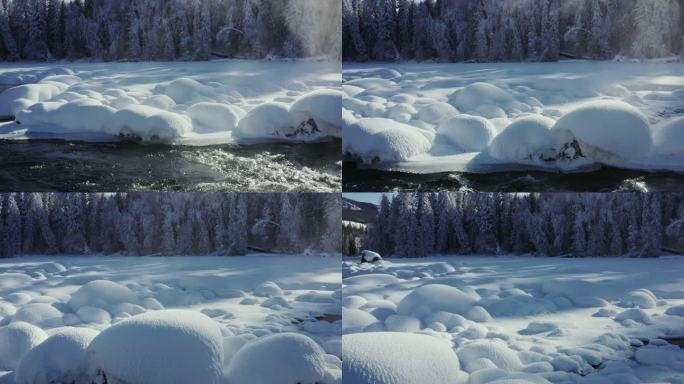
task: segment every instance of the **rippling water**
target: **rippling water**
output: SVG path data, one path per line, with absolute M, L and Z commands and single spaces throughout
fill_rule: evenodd
M 625 191 L 684 191 L 684 174 L 669 172 L 647 172 L 626 170 L 608 167 L 603 167 L 595 171 L 576 173 L 529 171 L 499 172 L 486 174 L 460 173 L 451 172 L 420 175 L 360 168 L 353 162 L 343 162 L 343 191 L 348 192 L 374 192 L 419 190 L 428 191 L 460 191 L 517 192 L 602 192 Z
M 142 145 L 134 143 L 92 143 L 53 141 L 8 141 L 0 141 L 0 191 L 141 191 L 152 190 L 185 191 L 322 191 L 341 191 L 341 140 L 309 144 L 273 143 L 244 146 L 236 145 L 226 145 L 205 147 L 152 145 Z

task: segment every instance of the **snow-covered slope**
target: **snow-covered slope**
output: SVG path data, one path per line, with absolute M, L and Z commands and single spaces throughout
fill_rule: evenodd
M 14 117 L 17 121 L 0 125 L 0 138 L 55 138 L 91 140 L 116 140 L 121 138 L 165 143 L 204 144 L 274 140 L 297 141 L 314 141 L 341 136 L 340 106 L 341 102 L 339 64 L 309 61 L 280 62 L 267 61 L 218 60 L 209 62 L 125 63 L 65 63 L 58 66 L 22 64 L 0 64 L 0 84 L 16 85 L 0 92 L 0 117 Z
M 379 169 L 419 173 L 458 171 L 482 173 L 507 170 L 538 169 L 573 171 L 592 168 L 596 164 L 647 170 L 684 170 L 684 142 L 678 128 L 684 111 L 684 67 L 678 63 L 638 63 L 569 61 L 554 63 L 420 64 L 394 64 L 389 68 L 379 68 L 377 64 L 345 64 L 343 71 L 343 150 L 347 156 Z
M 577 258 L 450 256 L 415 259 L 397 259 L 370 264 L 359 264 L 356 258 L 343 261 L 343 345 L 343 372 L 351 384 L 394 383 L 416 384 L 431 374 L 431 382 L 456 384 L 501 383 L 673 383 L 681 381 L 684 370 L 684 349 L 672 344 L 684 337 L 684 284 L 682 280 L 682 258 L 625 259 L 621 258 Z M 415 337 L 389 337 L 397 332 Z
M 101 257 L 25 258 L 3 259 L 0 263 L 0 372 L 0 382 L 26 384 L 57 382 L 102 382 L 131 384 L 184 383 L 270 383 L 279 373 L 274 364 L 280 362 L 283 372 L 292 382 L 341 383 L 341 295 L 339 257 L 319 255 L 250 255 L 245 257 Z

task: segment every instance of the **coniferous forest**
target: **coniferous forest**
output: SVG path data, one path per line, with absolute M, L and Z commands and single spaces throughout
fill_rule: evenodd
M 433 254 L 536 254 L 542 256 L 654 256 L 666 254 L 668 248 L 677 249 L 684 247 L 684 194 L 678 193 L 566 193 L 530 194 L 464 193 L 399 193 L 390 198 L 383 196 L 376 221 L 369 225 L 363 246 L 387 256 L 408 257 L 421 257 Z M 344 254 L 358 254 L 357 240 L 345 233 Z M 345 232 L 352 231 L 352 227 L 345 227 Z
M 0 0 L 0 60 L 9 60 L 88 59 L 96 61 L 137 60 L 209 60 L 212 56 L 262 59 L 269 56 L 296 58 L 300 57 L 325 56 L 339 59 L 341 26 L 339 0 L 88 0 Z
M 684 0 L 510 0 L 343 0 L 343 59 L 353 61 L 435 60 L 444 62 L 483 61 L 556 61 L 563 57 L 599 59 L 612 59 L 618 55 L 642 59 L 682 54 L 684 47 Z
M 340 196 L 333 194 L 286 193 L 274 194 L 240 193 L 118 193 L 112 194 L 90 193 L 0 193 L 0 256 L 5 257 L 22 254 L 68 254 L 185 255 L 242 255 L 251 251 L 299 253 L 308 249 L 324 252 L 339 252 L 341 235 L 339 227 L 341 221 Z

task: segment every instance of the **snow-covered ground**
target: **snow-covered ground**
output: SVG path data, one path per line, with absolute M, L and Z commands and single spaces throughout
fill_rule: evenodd
M 647 62 L 643 63 L 567 61 L 556 63 L 418 64 L 344 64 L 343 69 L 343 152 L 374 168 L 416 173 L 457 172 L 488 172 L 525 169 L 543 169 L 572 171 L 593 169 L 601 164 L 633 169 L 684 171 L 684 66 L 680 63 Z
M 50 138 L 111 141 L 123 137 L 137 140 L 198 145 L 208 145 L 236 142 L 246 143 L 266 140 L 311 141 L 340 136 L 340 112 L 341 94 L 339 90 L 341 78 L 339 63 L 310 61 L 272 61 L 216 60 L 208 62 L 112 63 L 0 64 L 0 116 L 16 120 L 0 125 L 0 138 Z
M 341 321 L 339 257 L 317 255 L 297 256 L 273 255 L 250 255 L 245 257 L 98 257 L 23 258 L 5 259 L 0 262 L 0 383 L 100 382 L 136 384 L 173 383 L 272 383 L 277 382 L 340 383 Z
M 360 264 L 358 258 L 343 260 L 343 375 L 346 383 L 432 383 L 436 384 L 525 383 L 680 383 L 684 381 L 684 350 L 673 343 L 684 336 L 684 258 L 627 259 L 619 258 L 445 257 L 386 260 L 373 264 Z

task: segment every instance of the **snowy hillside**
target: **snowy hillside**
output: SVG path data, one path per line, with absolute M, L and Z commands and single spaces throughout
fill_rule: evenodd
M 508 170 L 535 169 L 570 171 L 591 170 L 601 164 L 630 169 L 684 171 L 684 67 L 677 63 L 631 63 L 571 61 L 558 63 L 426 64 L 398 64 L 389 66 L 345 64 L 343 72 L 343 151 L 349 157 L 374 168 L 415 173 L 429 173 L 458 171 L 483 173 Z
M 3 259 L 0 263 L 0 383 L 95 382 L 154 384 L 185 383 L 274 383 L 274 376 L 289 382 L 341 383 L 340 368 L 340 290 L 339 257 L 321 256 L 250 255 L 245 257 L 103 257 L 25 258 Z
M 7 87 L 0 95 L 0 116 L 15 120 L 0 125 L 0 138 L 51 138 L 110 141 L 124 139 L 151 142 L 197 145 L 211 145 L 236 142 L 245 143 L 269 141 L 314 141 L 340 137 L 340 118 L 339 65 L 331 62 L 300 61 L 296 62 L 220 60 L 208 62 L 118 63 L 103 64 L 68 63 L 57 65 L 27 64 L 0 64 L 0 84 Z
M 374 264 L 359 264 L 357 258 L 343 261 L 343 336 L 342 369 L 346 384 L 378 383 L 423 383 L 426 377 L 433 384 L 522 383 L 676 383 L 684 379 L 684 351 L 680 347 L 684 333 L 684 289 L 681 258 L 639 259 L 575 259 L 477 256 L 469 257 L 452 256 L 384 261 Z

